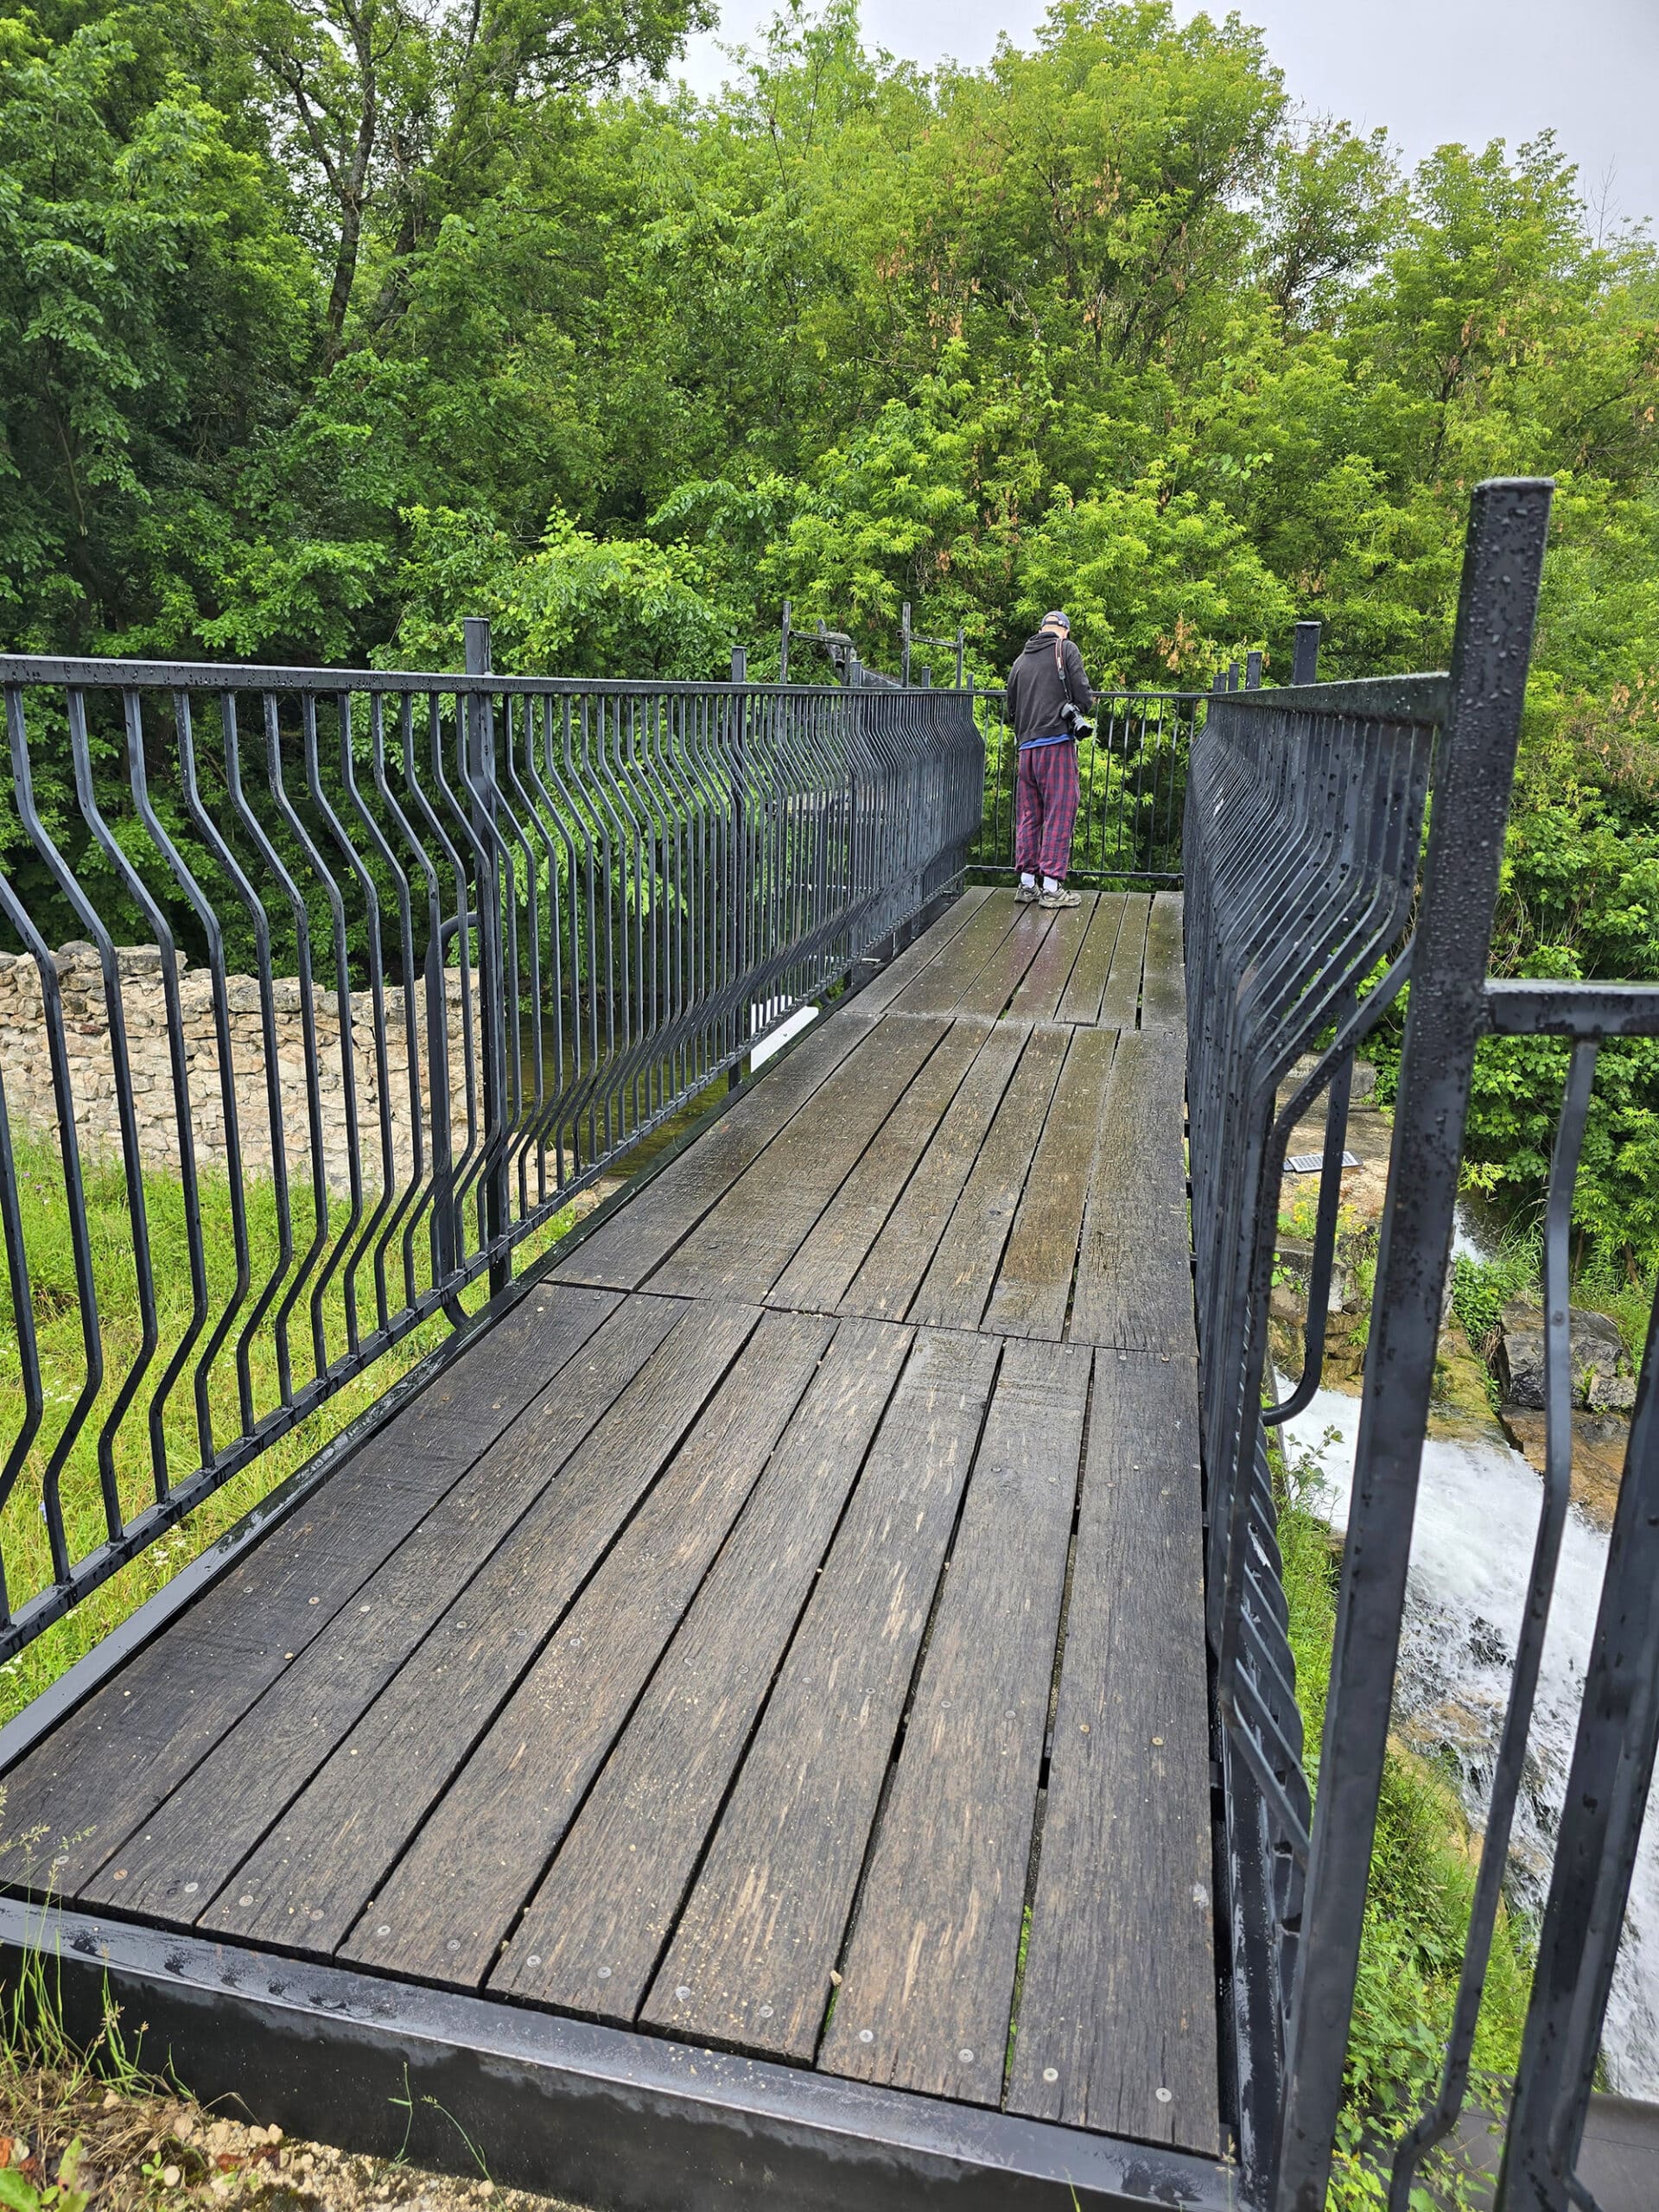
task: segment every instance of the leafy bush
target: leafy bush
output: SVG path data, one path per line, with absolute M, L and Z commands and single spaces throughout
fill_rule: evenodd
M 1496 1255 L 1489 1258 L 1478 1258 L 1459 1252 L 1453 1261 L 1452 1296 L 1453 1311 L 1476 1351 L 1489 1357 L 1505 1305 L 1516 1300 L 1535 1301 L 1541 1296 L 1541 1242 L 1536 1234 L 1507 1237 Z

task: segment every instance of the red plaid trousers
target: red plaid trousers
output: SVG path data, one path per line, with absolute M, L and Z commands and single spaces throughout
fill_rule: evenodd
M 1016 869 L 1063 880 L 1069 868 L 1071 840 L 1080 797 L 1077 744 L 1070 739 L 1023 748 L 1019 752 L 1014 814 Z

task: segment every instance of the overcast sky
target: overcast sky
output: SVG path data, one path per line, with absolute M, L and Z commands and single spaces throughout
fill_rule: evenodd
M 1400 151 L 1412 160 L 1452 139 L 1479 145 L 1497 136 L 1515 145 L 1552 125 L 1568 156 L 1578 162 L 1584 196 L 1622 217 L 1659 219 L 1659 0 L 1239 0 L 1238 13 L 1262 27 L 1292 97 L 1315 111 L 1344 118 L 1363 130 L 1385 124 Z M 947 53 L 969 65 L 987 60 L 1001 29 L 1025 44 L 1045 11 L 1039 0 L 864 0 L 862 16 L 868 41 L 929 65 Z M 720 34 L 695 41 L 684 68 L 694 85 L 712 91 L 726 72 L 719 43 L 747 41 L 774 11 L 772 0 L 726 0 Z M 1198 10 L 1176 0 L 1183 16 Z M 1226 0 L 1208 11 L 1225 15 Z

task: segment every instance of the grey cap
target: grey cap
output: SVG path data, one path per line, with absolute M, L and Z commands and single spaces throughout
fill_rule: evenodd
M 1052 610 L 1045 614 L 1040 626 L 1045 627 L 1053 625 L 1057 625 L 1069 632 L 1070 626 L 1069 619 L 1063 611 Z

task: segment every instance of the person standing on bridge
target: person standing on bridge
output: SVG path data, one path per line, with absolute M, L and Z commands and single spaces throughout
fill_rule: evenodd
M 1077 739 L 1091 728 L 1084 715 L 1093 699 L 1079 650 L 1071 639 L 1066 613 L 1057 609 L 1046 614 L 1039 632 L 1027 641 L 1007 678 L 1006 700 L 1019 751 L 1015 798 L 1015 865 L 1020 874 L 1015 903 L 1038 902 L 1044 908 L 1077 907 L 1080 895 L 1065 887 L 1079 798 Z

